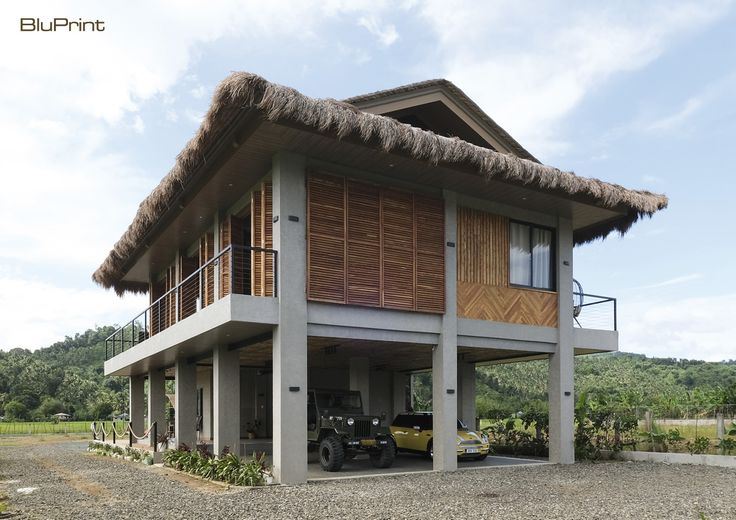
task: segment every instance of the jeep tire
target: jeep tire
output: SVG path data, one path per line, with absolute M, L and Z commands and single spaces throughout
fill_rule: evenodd
M 395 457 L 396 449 L 394 441 L 390 438 L 387 439 L 387 444 L 379 450 L 373 451 L 370 452 L 370 459 L 374 467 L 381 468 L 388 468 L 393 464 Z
M 335 472 L 340 470 L 343 464 L 345 456 L 344 448 L 341 441 L 333 435 L 330 435 L 322 440 L 320 444 L 319 451 L 320 465 L 324 471 Z

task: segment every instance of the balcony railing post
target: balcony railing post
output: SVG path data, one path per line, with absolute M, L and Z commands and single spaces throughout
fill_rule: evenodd
M 274 279 L 273 297 L 278 297 L 278 252 L 273 250 L 273 267 L 274 273 L 273 272 Z
M 614 313 L 613 311 L 614 331 L 617 331 L 617 301 L 614 297 L 613 301 Z
M 230 257 L 229 261 L 230 265 L 229 269 L 230 273 L 230 282 L 229 293 L 234 295 L 236 286 L 235 281 L 235 270 L 234 268 L 235 264 L 234 260 L 235 254 L 235 246 L 231 246 L 230 251 Z

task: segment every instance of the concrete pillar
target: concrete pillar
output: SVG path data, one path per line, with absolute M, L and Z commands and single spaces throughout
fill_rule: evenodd
M 141 375 L 129 376 L 129 420 L 131 423 L 133 431 L 136 435 L 141 435 L 145 429 L 144 423 L 145 411 L 145 376 Z
M 410 384 L 410 374 L 396 371 L 392 375 L 393 383 L 392 400 L 393 398 L 392 416 L 388 419 L 389 423 L 400 413 L 407 411 L 407 388 Z
M 220 455 L 226 446 L 234 453 L 240 454 L 240 364 L 238 351 L 229 350 L 226 345 L 218 345 L 213 350 L 213 454 Z
M 176 360 L 175 369 L 175 433 L 177 446 L 181 444 L 185 444 L 190 447 L 195 447 L 197 439 L 196 435 L 197 417 L 197 412 L 196 408 L 197 400 L 197 376 L 196 363 L 191 363 L 184 359 Z
M 716 437 L 719 439 L 723 439 L 725 436 L 725 424 L 724 417 L 723 413 L 717 413 L 716 418 Z
M 549 402 L 549 460 L 554 463 L 569 464 L 574 463 L 574 372 L 572 280 L 573 266 L 573 249 L 572 226 L 570 219 L 559 217 L 558 221 L 557 240 L 557 270 L 559 322 L 558 327 L 558 342 L 555 353 L 549 356 L 548 394 Z
M 458 364 L 458 414 L 460 419 L 471 429 L 475 429 L 476 419 L 476 385 L 475 364 L 461 361 Z
M 278 251 L 278 293 L 280 320 L 273 333 L 273 468 L 275 480 L 283 484 L 296 484 L 306 482 L 307 471 L 307 351 L 306 258 L 306 220 L 305 157 L 282 152 L 274 155 L 272 167 L 273 211 L 273 248 Z
M 155 421 L 157 425 L 157 432 L 159 435 L 165 433 L 168 428 L 165 409 L 166 404 L 165 385 L 165 374 L 164 370 L 152 370 L 148 372 L 148 380 L 149 384 L 148 393 L 148 412 L 149 428 Z M 153 436 L 153 430 L 151 430 L 149 441 L 152 448 L 157 440 Z
M 456 237 L 457 233 L 456 218 L 456 193 L 446 191 L 444 195 L 445 203 L 445 241 L 454 244 L 445 246 L 445 313 L 443 317 L 439 344 L 433 349 L 432 360 L 433 412 L 433 447 L 434 451 L 433 466 L 434 470 L 453 471 L 457 469 L 457 393 L 457 322 Z
M 349 359 L 349 389 L 359 391 L 361 395 L 364 413 L 371 414 L 370 401 L 370 362 L 368 357 L 354 357 Z

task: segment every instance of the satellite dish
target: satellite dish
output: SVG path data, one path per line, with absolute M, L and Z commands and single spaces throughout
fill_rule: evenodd
M 584 301 L 584 296 L 582 287 L 580 283 L 575 279 L 573 279 L 573 316 L 577 322 L 577 318 L 581 313 Z

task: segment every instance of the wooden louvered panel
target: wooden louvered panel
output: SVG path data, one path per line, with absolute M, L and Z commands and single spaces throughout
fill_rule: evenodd
M 444 220 L 444 200 L 436 199 L 415 195 L 414 202 L 416 229 L 416 291 L 415 304 L 416 310 L 427 312 L 436 312 L 443 313 L 445 309 L 445 253 Z
M 348 180 L 347 187 L 347 303 L 351 304 L 377 307 L 381 305 L 381 257 L 380 192 L 377 186 Z
M 220 256 L 219 264 L 220 282 L 220 296 L 224 297 L 230 294 L 231 286 L 230 259 L 231 252 L 226 252 Z M 232 234 L 231 223 L 232 217 L 228 216 L 220 222 L 220 246 L 221 250 L 225 250 L 231 243 Z
M 150 296 L 150 304 L 152 304 L 150 322 L 150 334 L 155 335 L 165 328 L 164 323 L 165 311 L 161 305 L 153 305 L 166 293 L 165 284 L 165 280 L 160 282 L 151 283 L 149 292 Z
M 415 235 L 413 197 L 411 193 L 385 188 L 382 192 L 381 203 L 383 292 L 382 303 L 384 307 L 390 308 L 415 310 Z
M 232 283 L 229 289 L 236 294 L 246 294 L 245 287 L 244 256 L 243 244 L 244 230 L 244 222 L 242 218 L 230 215 L 229 220 L 229 232 L 230 230 L 229 244 L 233 246 L 232 253 L 233 258 L 231 265 L 233 270 L 232 277 Z
M 534 290 L 529 290 L 465 282 L 458 282 L 458 316 L 465 318 L 487 320 L 512 323 L 552 327 L 557 327 L 558 321 L 558 305 L 556 293 Z
M 214 264 L 209 264 L 203 271 L 202 275 L 203 283 L 202 308 L 214 302 Z M 199 259 L 200 266 L 202 266 L 214 257 L 214 234 L 210 232 L 204 235 L 200 240 Z
M 196 275 L 189 280 L 183 283 L 180 290 L 179 299 L 179 307 L 180 319 L 183 319 L 195 313 L 196 311 L 196 303 L 198 296 L 199 281 Z M 194 257 L 190 258 L 184 257 L 180 257 L 180 264 L 181 278 L 183 282 L 198 269 L 198 258 Z
M 460 207 L 458 211 L 458 237 L 457 241 L 458 253 L 458 281 L 491 285 L 504 287 L 508 285 L 509 246 L 509 223 L 508 218 L 473 209 Z
M 262 192 L 256 189 L 251 196 L 251 233 L 253 246 L 260 247 L 263 242 L 263 215 Z M 263 295 L 263 252 L 251 251 L 251 270 L 252 294 L 258 296 Z
M 263 243 L 262 247 L 268 249 L 273 249 L 273 224 L 272 183 L 263 183 L 262 188 L 263 212 L 263 229 L 262 233 Z M 262 253 L 263 269 L 263 277 L 264 296 L 274 296 L 274 256 L 270 253 Z
M 170 292 L 177 286 L 176 270 L 176 266 L 169 266 L 166 271 L 166 290 L 168 294 L 165 299 L 166 317 L 166 327 L 169 327 L 176 323 L 176 296 L 175 292 Z
M 308 183 L 308 267 L 307 290 L 308 298 L 312 300 L 339 303 L 346 303 L 346 260 L 345 221 L 346 217 L 345 204 L 345 178 L 322 174 L 309 176 Z

